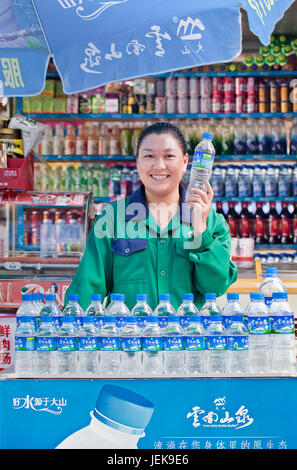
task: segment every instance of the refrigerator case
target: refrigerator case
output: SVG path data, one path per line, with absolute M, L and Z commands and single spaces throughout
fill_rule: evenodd
M 0 196 L 0 312 L 15 312 L 21 302 L 22 293 L 31 293 L 36 292 L 56 294 L 58 306 L 63 307 L 65 293 L 75 273 L 84 252 L 87 237 L 94 218 L 93 199 L 92 193 L 41 192 L 30 191 L 26 192 L 14 191 L 1 191 Z

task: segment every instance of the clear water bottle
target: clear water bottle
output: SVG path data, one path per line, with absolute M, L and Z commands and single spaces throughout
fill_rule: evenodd
M 243 310 L 241 305 L 239 301 L 239 294 L 237 293 L 227 293 L 227 302 L 222 309 L 223 321 L 225 328 L 228 329 L 233 315 L 243 314 Z
M 277 373 L 292 373 L 296 372 L 296 355 L 294 319 L 294 314 L 289 304 L 287 293 L 283 292 L 275 292 L 272 296 L 272 302 L 270 306 L 270 315 L 272 319 L 271 350 L 272 350 L 272 372 Z
M 132 308 L 131 313 L 132 316 L 136 316 L 138 321 L 138 325 L 140 328 L 144 328 L 146 324 L 147 317 L 153 315 L 152 309 L 151 308 L 148 304 L 147 299 L 147 295 L 145 294 L 137 294 L 136 297 L 136 303 L 134 307 Z
M 216 294 L 214 293 L 206 293 L 205 296 L 205 302 L 200 311 L 201 315 L 205 316 L 216 315 L 221 315 L 221 310 L 219 306 L 216 301 Z
M 290 154 L 295 155 L 297 154 L 297 120 L 295 117 L 292 122 L 292 126 L 290 136 Z
M 259 147 L 259 153 L 263 155 L 269 155 L 271 152 L 271 140 L 270 131 L 271 130 L 267 129 L 267 124 L 265 119 L 259 119 L 257 128 Z
M 260 165 L 256 165 L 254 166 L 253 177 L 253 196 L 256 197 L 263 197 L 265 193 L 264 182 L 264 174 L 263 169 Z
M 164 373 L 169 375 L 173 374 L 177 374 L 182 375 L 184 372 L 184 349 L 183 332 L 181 327 L 179 323 L 179 316 L 175 315 L 168 316 L 168 321 L 167 326 L 163 328 L 164 348 Z
M 234 122 L 234 153 L 237 154 L 246 154 L 247 152 L 246 131 L 246 127 L 242 119 L 235 119 Z
M 194 301 L 194 295 L 191 293 L 183 293 L 182 298 L 182 302 L 181 304 L 177 310 L 177 314 L 180 318 L 180 323 L 183 329 L 184 328 L 185 328 L 188 323 L 189 317 L 191 315 L 199 315 L 199 311 L 197 307 L 195 306 Z
M 99 374 L 99 340 L 100 330 L 95 324 L 94 316 L 84 316 L 82 325 L 79 329 L 77 335 L 78 363 L 78 367 L 77 371 L 79 375 L 94 375 Z
M 186 197 L 191 196 L 191 188 L 194 187 L 205 191 L 207 181 L 210 179 L 213 164 L 215 156 L 215 150 L 214 146 L 212 142 L 213 138 L 213 135 L 209 133 L 204 133 L 202 137 L 203 140 L 196 146 L 194 153 L 192 165 L 191 169 L 190 180 L 187 191 Z
M 71 375 L 76 374 L 77 370 L 77 329 L 75 325 L 75 317 L 68 315 L 62 317 L 61 325 L 57 332 L 57 343 L 56 360 L 57 374 L 64 376 L 65 375 Z
M 225 176 L 225 195 L 227 198 L 236 197 L 238 196 L 238 180 L 236 171 L 236 167 L 233 165 L 229 165 L 226 171 Z
M 252 194 L 253 189 L 252 182 L 252 178 L 250 170 L 248 166 L 246 165 L 242 165 L 238 175 L 238 196 L 244 198 L 248 197 L 252 197 L 253 193 Z
M 142 396 L 124 388 L 113 385 L 104 385 L 101 390 L 94 409 L 91 413 L 91 422 L 86 426 L 80 429 L 64 439 L 57 447 L 57 449 L 114 449 L 115 447 L 119 449 L 138 449 L 138 440 L 145 436 L 144 432 L 150 420 L 154 410 L 153 404 L 148 400 Z
M 294 165 L 292 173 L 292 194 L 293 196 L 297 196 L 297 165 Z
M 43 300 L 43 294 L 41 293 L 34 293 L 30 295 L 32 295 L 32 299 L 33 301 L 34 307 L 37 313 L 37 316 L 39 316 L 42 309 L 44 305 Z
M 271 327 L 268 308 L 264 301 L 264 293 L 250 293 L 250 301 L 246 309 L 244 314 L 247 319 L 247 326 L 249 334 L 249 358 L 250 372 L 256 374 L 266 374 L 270 372 L 271 368 Z
M 121 374 L 121 347 L 119 333 L 118 329 L 116 325 L 116 318 L 112 316 L 105 316 L 103 325 L 100 331 L 100 373 L 103 375 L 111 375 L 115 376 Z
M 247 153 L 251 155 L 257 155 L 259 152 L 259 144 L 257 132 L 257 128 L 256 127 L 253 119 L 248 119 L 245 124 L 246 124 L 246 137 Z
M 90 304 L 85 312 L 86 316 L 103 316 L 105 315 L 105 311 L 104 307 L 102 303 L 102 295 L 100 294 L 91 294 L 90 299 Z
M 36 332 L 36 345 L 34 357 L 34 368 L 36 376 L 43 375 L 54 374 L 56 371 L 56 329 L 53 320 L 52 316 L 41 315 L 38 328 Z
M 142 371 L 144 375 L 162 375 L 163 371 L 163 342 L 162 331 L 159 325 L 158 321 L 158 317 L 154 316 L 148 316 L 146 324 L 142 332 Z
M 160 294 L 159 297 L 159 303 L 155 309 L 153 314 L 159 317 L 159 326 L 162 328 L 166 327 L 168 323 L 168 316 L 175 315 L 176 315 L 176 312 L 174 308 L 171 304 L 170 301 L 171 297 L 170 294 Z
M 62 314 L 59 307 L 56 302 L 56 295 L 52 294 L 46 294 L 44 299 L 45 301 L 40 312 L 40 316 L 49 316 L 59 318 L 63 315 Z
M 287 165 L 280 165 L 279 169 L 278 182 L 278 193 L 279 197 L 285 198 L 291 196 L 292 194 L 292 180 L 291 176 L 290 169 Z
M 122 375 L 128 376 L 135 375 L 141 375 L 142 371 L 142 362 L 141 335 L 141 331 L 139 327 L 138 328 L 137 318 L 129 315 L 126 319 L 126 323 L 121 329 L 121 371 Z
M 276 197 L 278 194 L 278 180 L 275 165 L 269 164 L 266 168 L 264 185 L 265 189 L 265 196 L 268 197 Z
M 221 166 L 216 164 L 213 168 L 213 172 L 212 172 L 210 180 L 214 195 L 214 197 L 224 197 L 225 195 L 225 183 L 223 175 L 223 170 Z
M 228 330 L 227 344 L 228 356 L 227 365 L 228 363 L 228 372 L 231 374 L 248 374 L 249 370 L 249 337 L 248 330 L 244 323 L 243 316 L 242 314 L 234 314 L 231 318 L 230 324 Z
M 227 331 L 223 324 L 223 319 L 222 315 L 211 315 L 205 329 L 206 337 L 207 363 L 207 368 L 208 374 L 224 374 L 227 372 L 228 368 L 227 362 L 228 358 L 227 349 Z
M 125 326 L 126 321 L 126 317 L 130 315 L 130 312 L 128 308 L 125 303 L 125 294 L 113 293 L 111 294 L 110 295 L 110 303 L 107 308 L 106 311 L 106 315 L 111 316 L 115 316 L 116 318 L 116 324 L 118 328 L 121 328 Z
M 17 316 L 26 316 L 26 315 L 35 317 L 39 315 L 38 314 L 37 310 L 34 305 L 34 303 L 32 298 L 32 294 L 22 294 L 22 302 L 16 313 Z
M 77 294 L 69 294 L 68 297 L 68 301 L 66 306 L 64 307 L 63 312 L 63 316 L 68 316 L 75 317 L 74 322 L 75 320 L 75 325 L 78 329 L 82 324 L 82 319 L 85 314 L 85 313 L 80 304 L 79 303 L 79 295 Z
M 33 375 L 33 365 L 35 348 L 36 320 L 36 316 L 23 315 L 25 316 L 17 316 L 17 326 L 15 336 L 15 370 L 16 374 L 21 376 L 26 375 Z
M 271 267 L 267 266 L 266 273 L 262 282 L 259 287 L 259 292 L 263 293 L 266 305 L 270 306 L 272 300 L 272 296 L 273 292 L 287 292 L 286 286 L 284 284 L 280 279 L 278 273 L 278 269 L 275 267 Z
M 184 330 L 185 370 L 185 374 L 204 374 L 207 372 L 206 365 L 205 335 L 200 315 L 191 315 L 189 318 L 189 322 Z

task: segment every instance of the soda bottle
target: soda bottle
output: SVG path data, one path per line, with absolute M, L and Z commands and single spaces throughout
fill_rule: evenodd
M 272 301 L 272 296 L 273 292 L 287 292 L 285 284 L 281 281 L 279 277 L 277 268 L 273 267 L 267 266 L 266 270 L 266 274 L 262 282 L 259 287 L 259 292 L 263 293 L 266 306 L 267 304 L 269 307 Z
M 184 343 L 185 365 L 185 374 L 203 374 L 207 372 L 206 363 L 205 336 L 205 334 L 200 315 L 194 314 L 189 317 L 189 321 L 184 329 Z
M 283 244 L 288 244 L 292 243 L 291 223 L 292 219 L 292 214 L 289 212 L 288 207 L 288 203 L 283 201 L 282 205 L 282 209 L 280 214 L 281 222 L 281 238 L 280 242 Z
M 226 219 L 226 215 L 223 209 L 223 203 L 221 202 L 217 202 L 216 205 L 216 210 L 217 214 L 222 214 L 225 219 Z
M 205 185 L 210 177 L 215 156 L 215 149 L 212 143 L 213 135 L 209 133 L 203 133 L 203 140 L 196 146 L 194 154 L 189 185 L 187 191 L 187 196 L 190 196 L 191 192 L 191 188 L 194 187 L 205 191 Z
M 275 207 L 276 203 L 271 201 L 270 206 L 270 211 L 268 217 L 269 236 L 268 241 L 271 244 L 278 244 L 280 241 L 280 217 Z
M 51 125 L 47 125 L 45 128 L 44 134 L 41 141 L 41 154 L 44 155 L 52 155 L 53 153 L 53 129 Z
M 265 183 L 265 196 L 270 197 L 276 197 L 278 194 L 278 181 L 276 172 L 276 168 L 274 165 L 270 164 L 266 166 Z
M 231 236 L 232 238 L 236 238 L 238 236 L 239 232 L 239 222 L 240 216 L 235 210 L 233 201 L 229 203 L 228 211 L 226 215 L 226 220 L 228 224 L 230 231 Z
M 75 142 L 75 155 L 87 155 L 87 139 L 84 125 L 78 125 L 78 131 L 77 136 Z
M 241 238 L 250 238 L 252 233 L 252 221 L 253 215 L 249 212 L 248 207 L 248 203 L 243 201 L 242 206 L 242 210 L 240 214 L 240 230 Z
M 142 364 L 143 368 L 142 371 L 144 375 L 162 375 L 163 371 L 163 334 L 158 322 L 158 317 L 150 315 L 151 316 L 146 317 L 146 322 L 142 334 Z
M 116 317 L 110 316 L 105 316 L 103 324 L 100 330 L 100 373 L 104 375 L 121 375 L 121 347 L 120 340 L 119 331 L 116 325 Z
M 75 155 L 75 147 L 76 141 L 74 125 L 68 124 L 66 128 L 66 135 L 64 139 L 64 154 L 67 155 Z
M 268 242 L 266 226 L 267 216 L 264 212 L 262 208 L 262 203 L 257 201 L 256 205 L 255 220 L 255 243 L 258 244 L 264 244 Z
M 87 192 L 88 190 L 88 180 L 86 167 L 82 165 L 80 165 L 77 169 L 75 173 L 75 177 L 76 191 L 79 192 Z

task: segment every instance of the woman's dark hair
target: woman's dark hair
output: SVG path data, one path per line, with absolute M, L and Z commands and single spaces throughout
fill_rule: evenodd
M 176 138 L 180 145 L 184 154 L 188 153 L 187 152 L 187 145 L 184 137 L 180 129 L 172 124 L 165 122 L 157 122 L 152 125 L 145 128 L 140 135 L 137 142 L 136 157 L 138 157 L 139 149 L 142 142 L 146 136 L 154 134 L 171 134 Z

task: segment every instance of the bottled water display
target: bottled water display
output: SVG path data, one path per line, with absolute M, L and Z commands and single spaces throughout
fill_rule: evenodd
M 37 316 L 37 310 L 35 306 L 33 301 L 32 294 L 22 294 L 22 302 L 16 313 L 17 316 Z
M 243 314 L 243 310 L 241 305 L 239 302 L 239 294 L 237 293 L 227 293 L 227 302 L 224 306 L 222 310 L 224 325 L 227 329 L 229 328 L 232 318 L 233 315 Z
M 172 305 L 171 306 L 170 299 L 171 299 L 170 294 L 160 294 L 159 297 L 159 303 L 155 309 L 153 314 L 159 317 L 159 324 L 161 328 L 167 326 L 168 320 L 168 316 L 175 315 L 176 315 L 176 312 Z
M 40 316 L 50 316 L 55 318 L 53 320 L 55 327 L 58 327 L 60 323 L 60 319 L 62 314 L 56 302 L 56 295 L 50 294 L 46 294 L 44 298 L 45 302 L 42 306 L 42 307 L 39 313 Z
M 89 374 L 98 374 L 99 370 L 99 338 L 100 332 L 99 328 L 95 325 L 94 316 L 84 316 L 82 326 L 79 328 L 78 335 L 77 347 L 78 351 L 78 372 L 80 375 Z
M 190 315 L 199 315 L 199 311 L 197 307 L 195 306 L 194 301 L 194 295 L 191 293 L 184 293 L 182 296 L 182 302 L 180 306 L 177 310 L 177 315 L 181 317 L 180 319 L 182 327 L 186 327 L 188 320 Z
M 227 371 L 227 331 L 223 324 L 223 319 L 222 315 L 216 315 L 214 314 L 210 316 L 209 321 L 206 325 L 206 338 L 207 360 L 207 367 L 208 373 L 213 374 L 225 374 Z
M 103 307 L 102 300 L 102 295 L 100 294 L 91 294 L 90 299 L 90 304 L 87 309 L 86 312 L 86 316 L 104 316 L 105 312 L 104 305 Z
M 219 306 L 216 301 L 216 294 L 214 293 L 206 293 L 205 296 L 205 302 L 200 311 L 200 314 L 204 316 L 215 315 L 221 315 L 221 310 Z
M 204 191 L 207 182 L 210 178 L 213 164 L 215 156 L 215 148 L 212 142 L 213 138 L 213 135 L 209 133 L 204 133 L 202 137 L 203 140 L 196 146 L 194 153 L 190 176 L 190 179 L 187 191 L 187 197 L 191 195 L 191 188 L 195 187 Z
M 17 325 L 15 337 L 15 370 L 17 374 L 22 375 L 31 375 L 33 372 L 33 360 L 35 348 L 35 342 L 36 320 L 35 316 L 23 315 L 25 316 L 17 316 Z M 27 300 L 25 298 L 25 303 Z
M 107 308 L 106 311 L 106 315 L 111 316 L 115 316 L 117 319 L 117 326 L 120 328 L 124 326 L 126 321 L 126 317 L 130 315 L 130 312 L 128 308 L 125 304 L 125 297 L 123 294 L 113 293 L 110 296 L 110 303 Z
M 164 327 L 163 335 L 164 339 L 164 374 L 183 374 L 184 370 L 184 357 L 183 352 L 184 348 L 183 341 L 183 333 L 179 323 L 179 317 L 176 315 L 172 315 L 168 317 L 168 322 L 166 327 Z
M 133 316 L 137 316 L 138 318 L 138 326 L 143 329 L 146 323 L 146 317 L 153 315 L 153 314 L 152 310 L 148 304 L 147 299 L 147 295 L 145 294 L 137 294 L 136 297 L 136 303 L 132 310 L 131 311 L 131 315 Z
M 118 329 L 116 325 L 116 318 L 111 316 L 105 316 L 103 325 L 100 332 L 100 373 L 104 375 L 121 375 L 121 361 L 120 363 L 121 355 L 121 349 L 119 333 Z
M 261 374 L 269 373 L 271 369 L 271 331 L 269 317 L 269 311 L 264 299 L 264 294 L 260 292 L 250 294 L 250 301 L 245 312 L 248 317 L 249 343 L 249 357 L 250 369 L 252 373 Z
M 141 358 L 142 360 L 141 347 L 141 331 L 139 327 L 138 328 L 137 318 L 129 315 L 126 319 L 126 324 L 122 327 L 121 332 L 121 344 L 122 348 L 121 361 L 121 373 L 124 375 L 140 375 L 142 371 Z
M 228 355 L 228 370 L 230 374 L 247 374 L 249 371 L 249 341 L 248 330 L 244 323 L 242 314 L 236 314 L 232 315 L 228 329 L 227 345 Z
M 203 374 L 207 372 L 206 366 L 205 335 L 200 315 L 193 315 L 190 317 L 184 332 L 184 339 L 185 361 L 185 374 Z
M 77 354 L 76 356 L 77 348 L 77 329 L 75 325 L 74 318 L 76 317 L 70 316 L 63 316 L 62 319 L 61 325 L 57 332 L 57 343 L 56 360 L 57 374 L 62 375 L 75 374 L 77 370 Z
M 275 292 L 272 296 L 272 302 L 270 306 L 270 315 L 272 318 L 272 333 L 271 338 L 272 360 L 272 372 L 279 373 L 291 373 L 295 371 L 296 353 L 294 327 L 294 314 L 288 302 L 287 293 L 283 292 Z
M 42 315 L 40 318 L 39 325 L 36 332 L 36 344 L 34 358 L 34 372 L 41 375 L 46 374 L 51 374 L 55 373 L 56 363 L 56 329 L 53 321 L 53 317 L 51 316 Z
M 266 274 L 259 288 L 259 292 L 263 293 L 266 305 L 270 305 L 272 301 L 272 296 L 273 292 L 285 292 L 287 291 L 285 286 L 282 282 L 279 277 L 277 268 L 275 267 L 267 267 L 266 270 Z
M 84 316 L 84 312 L 82 308 L 79 303 L 79 295 L 75 294 L 69 294 L 68 297 L 68 302 L 64 309 L 63 310 L 63 314 L 64 316 L 68 316 L 75 317 L 74 319 L 75 325 L 76 327 L 80 327 L 82 324 L 82 317 Z
M 144 375 L 162 375 L 163 371 L 163 341 L 162 332 L 159 326 L 158 317 L 154 316 L 148 316 L 146 324 L 142 332 L 142 355 L 143 361 L 142 365 L 143 369 L 142 371 Z

